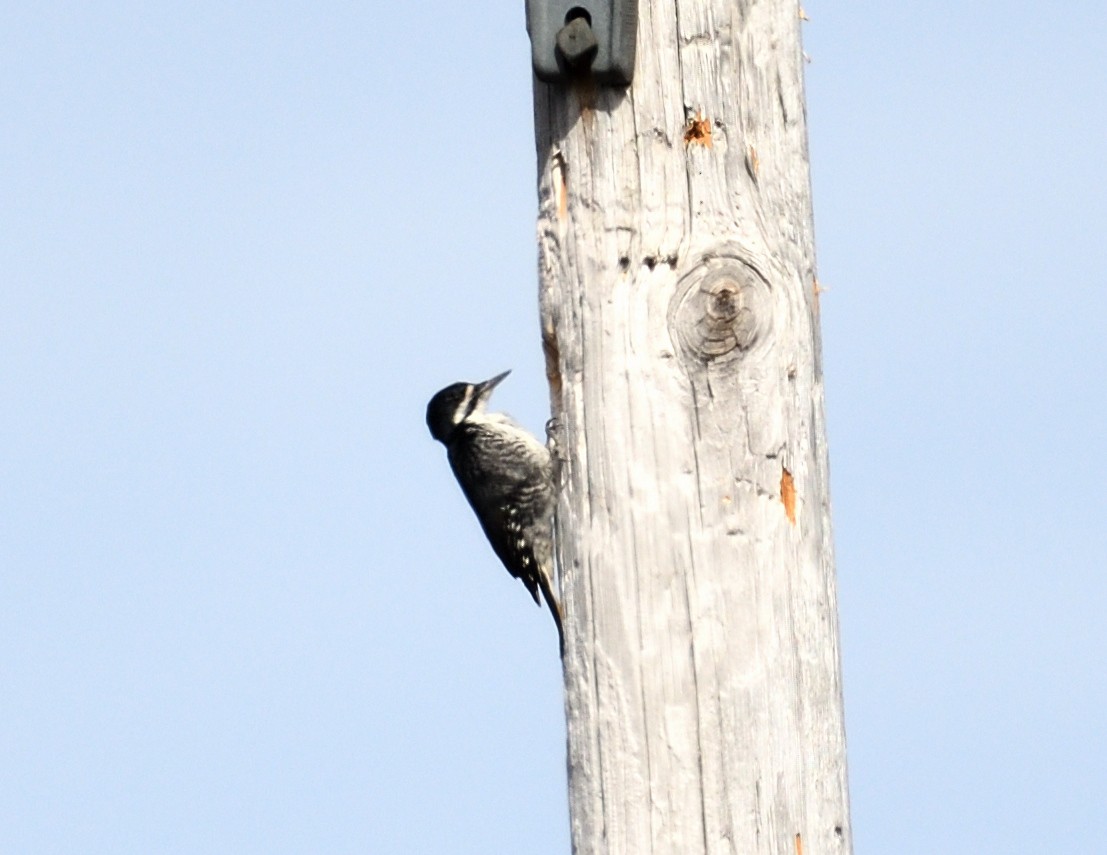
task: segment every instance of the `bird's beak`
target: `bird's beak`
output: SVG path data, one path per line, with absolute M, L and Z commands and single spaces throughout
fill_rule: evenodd
M 490 379 L 476 385 L 476 395 L 477 399 L 483 401 L 487 400 L 494 388 L 512 372 L 508 370 Z

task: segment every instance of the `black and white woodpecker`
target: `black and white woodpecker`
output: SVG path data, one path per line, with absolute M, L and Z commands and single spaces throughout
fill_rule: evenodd
M 564 643 L 560 610 L 553 586 L 553 542 L 552 527 L 555 502 L 554 467 L 550 450 L 535 437 L 504 414 L 487 412 L 486 406 L 494 388 L 511 372 L 507 371 L 481 383 L 457 382 L 437 392 L 428 403 L 426 419 L 432 437 L 446 445 L 449 462 L 493 549 L 512 576 L 520 579 L 540 606 L 539 591 L 554 617 L 563 653 Z

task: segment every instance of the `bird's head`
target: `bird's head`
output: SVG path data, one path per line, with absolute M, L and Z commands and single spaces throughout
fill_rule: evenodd
M 432 437 L 444 443 L 448 441 L 455 428 L 472 415 L 483 412 L 493 390 L 511 371 L 506 371 L 490 379 L 479 383 L 458 382 L 446 387 L 435 394 L 427 405 L 426 421 Z

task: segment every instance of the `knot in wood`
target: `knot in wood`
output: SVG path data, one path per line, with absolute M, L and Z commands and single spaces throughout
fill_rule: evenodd
M 716 256 L 705 258 L 683 277 L 678 286 L 670 312 L 670 330 L 686 356 L 707 363 L 740 358 L 754 347 L 770 328 L 770 304 L 768 284 L 750 264 L 736 257 Z

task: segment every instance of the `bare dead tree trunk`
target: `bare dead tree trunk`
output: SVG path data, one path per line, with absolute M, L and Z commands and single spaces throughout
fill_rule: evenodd
M 719 853 L 808 855 L 851 851 L 821 368 L 798 6 L 795 0 L 641 0 L 636 75 L 629 90 L 535 84 L 542 320 L 554 413 L 559 417 L 566 464 L 558 515 L 560 565 L 568 647 L 565 665 L 573 852 L 577 853 Z

